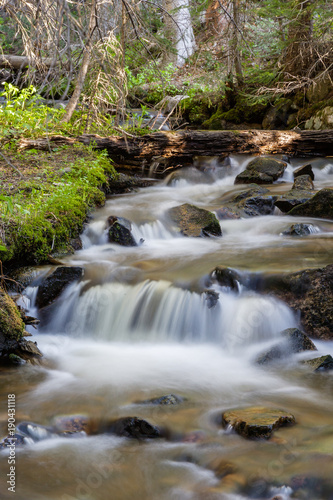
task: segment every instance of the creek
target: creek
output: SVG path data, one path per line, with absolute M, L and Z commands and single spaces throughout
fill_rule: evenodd
M 252 158 L 245 156 L 231 156 L 231 165 L 225 166 L 213 158 L 201 159 L 196 168 L 184 169 L 177 180 L 166 179 L 149 188 L 109 198 L 104 207 L 94 212 L 82 236 L 83 249 L 64 259 L 65 264 L 84 267 L 84 279 L 67 287 L 38 331 L 31 331 L 47 362 L 42 367 L 28 366 L 1 374 L 0 405 L 4 422 L 8 389 L 17 396 L 16 419 L 47 426 L 62 415 L 86 415 L 95 420 L 113 420 L 120 417 L 137 416 L 168 430 L 168 438 L 142 442 L 106 434 L 70 438 L 46 433 L 17 450 L 17 475 L 16 500 L 199 500 L 263 498 L 308 498 L 321 500 L 333 498 L 332 466 L 333 432 L 332 373 L 307 373 L 295 360 L 309 357 L 309 353 L 298 354 L 278 367 L 261 367 L 254 364 L 258 354 L 276 342 L 282 329 L 299 326 L 299 317 L 282 302 L 268 295 L 261 295 L 242 286 L 235 290 L 209 283 L 208 276 L 216 266 L 229 266 L 242 273 L 295 271 L 300 269 L 322 267 L 333 262 L 333 223 L 327 220 L 285 216 L 276 209 L 274 215 L 221 221 L 222 238 L 187 238 L 177 234 L 167 221 L 166 210 L 187 202 L 214 212 L 244 186 L 234 185 L 234 178 Z M 229 408 L 254 405 L 271 406 L 292 412 L 297 422 L 296 426 L 279 429 L 269 441 L 248 441 L 221 425 L 221 413 Z M 137 247 L 124 247 L 108 242 L 105 223 L 111 214 L 132 220 L 135 241 L 145 240 Z M 333 186 L 333 160 L 316 158 L 312 161 L 316 189 Z M 281 195 L 292 186 L 293 170 L 305 162 L 297 159 L 291 161 L 282 178 L 268 188 Z M 280 234 L 295 222 L 312 223 L 315 228 L 314 233 L 302 238 L 284 237 Z M 150 405 L 137 402 L 171 393 L 184 397 L 184 401 L 176 405 Z M 30 286 L 25 290 L 24 303 L 31 315 L 39 315 L 34 303 L 38 287 Z M 333 342 L 314 341 L 320 354 L 333 354 Z M 11 498 L 2 473 L 0 479 L 1 499 Z M 204 290 L 208 287 L 219 298 L 212 307 Z M 7 455 L 0 452 L 0 469 L 7 471 Z M 39 267 L 40 277 L 49 272 L 50 267 Z M 6 435 L 2 424 L 1 435 Z

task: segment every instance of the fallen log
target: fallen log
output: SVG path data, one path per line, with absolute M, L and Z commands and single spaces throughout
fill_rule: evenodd
M 150 169 L 155 165 L 160 173 L 175 167 L 192 164 L 194 158 L 200 156 L 216 156 L 222 159 L 231 153 L 258 154 L 285 154 L 298 157 L 333 156 L 333 130 L 317 131 L 269 131 L 247 130 L 245 131 L 199 131 L 157 132 L 134 138 L 114 136 L 104 137 L 88 134 L 73 138 L 59 136 L 37 139 L 22 139 L 20 143 L 20 149 L 30 149 L 49 150 L 49 148 L 80 142 L 87 145 L 92 144 L 98 149 L 106 149 L 110 157 L 116 164 L 124 169 L 128 166 L 132 171 Z
M 24 56 L 10 55 L 0 55 L 0 67 L 11 68 L 19 70 L 19 69 L 23 69 L 30 65 L 32 61 L 28 57 Z M 53 58 L 45 58 L 45 59 L 32 62 L 35 65 L 43 65 L 49 68 L 53 63 Z

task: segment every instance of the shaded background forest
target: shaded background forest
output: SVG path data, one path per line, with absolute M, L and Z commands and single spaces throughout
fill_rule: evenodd
M 0 5 L 1 77 L 6 89 L 3 99 L 10 97 L 10 89 L 31 89 L 31 96 L 36 91 L 44 100 L 40 103 L 64 108 L 61 118 L 63 122 L 79 120 L 84 131 L 134 124 L 128 113 L 129 107 L 142 109 L 135 116 L 140 127 L 159 128 L 149 114 L 150 109 L 161 111 L 171 119 L 171 127 L 189 126 L 212 129 L 247 128 L 281 129 L 298 127 L 311 129 L 333 128 L 333 101 L 332 2 L 309 0 L 276 1 L 172 0 L 153 1 L 103 0 L 79 1 L 57 0 L 30 1 L 22 0 L 1 0 Z

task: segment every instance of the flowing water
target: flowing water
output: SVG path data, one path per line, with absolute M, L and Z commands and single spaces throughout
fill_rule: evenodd
M 15 496 L 17 500 L 165 500 L 273 498 L 333 499 L 332 465 L 333 433 L 332 373 L 310 374 L 297 365 L 295 358 L 275 368 L 261 368 L 254 363 L 256 356 L 279 339 L 282 329 L 299 325 L 299 317 L 283 303 L 269 296 L 260 295 L 240 285 L 236 291 L 210 283 L 208 276 L 217 265 L 230 266 L 241 272 L 276 272 L 323 266 L 333 262 L 333 221 L 283 216 L 277 209 L 275 215 L 221 221 L 223 238 L 186 238 L 176 233 L 165 215 L 170 208 L 187 202 L 214 211 L 243 188 L 232 184 L 235 178 L 251 157 L 231 156 L 231 166 L 220 165 L 215 159 L 202 159 L 198 169 L 184 169 L 180 178 L 162 181 L 153 187 L 110 198 L 104 207 L 94 213 L 82 237 L 83 249 L 64 259 L 65 263 L 84 267 L 84 279 L 67 287 L 34 336 L 47 361 L 43 367 L 24 366 L 19 370 L 1 372 L 1 434 L 5 435 L 8 387 L 16 396 L 17 422 L 28 421 L 49 427 L 62 415 L 85 415 L 97 422 L 128 416 L 140 417 L 167 430 L 168 438 L 141 442 L 105 434 L 69 438 L 36 430 L 36 437 L 17 450 L 17 483 Z M 221 427 L 221 413 L 230 408 L 250 405 L 266 405 L 284 409 L 296 415 L 297 426 L 278 430 L 270 441 L 249 441 Z M 140 246 L 122 247 L 107 242 L 106 220 L 112 214 L 133 221 L 133 233 Z M 316 189 L 333 185 L 333 162 L 326 159 L 312 160 Z M 314 227 L 313 233 L 303 238 L 284 237 L 280 234 L 294 222 L 311 222 Z M 293 160 L 280 181 L 269 187 L 274 193 L 282 193 L 291 187 L 293 169 L 305 162 Z M 177 405 L 153 406 L 138 402 L 171 393 L 184 397 L 185 401 Z M 12 498 L 4 479 L 8 468 L 6 451 L 0 452 L 0 498 Z M 33 284 L 25 290 L 24 304 L 32 314 L 39 315 L 34 305 L 38 286 Z M 333 342 L 317 342 L 319 354 L 333 354 Z M 39 268 L 41 276 L 51 269 Z

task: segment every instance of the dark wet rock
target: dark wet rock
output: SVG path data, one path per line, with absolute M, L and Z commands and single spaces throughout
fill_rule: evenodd
M 306 236 L 313 233 L 314 227 L 312 224 L 298 223 L 299 224 L 294 224 L 290 226 L 287 230 L 282 233 L 282 235 L 289 236 Z
M 126 418 L 121 418 L 111 423 L 107 427 L 106 432 L 114 434 L 123 437 L 135 438 L 140 440 L 143 439 L 148 439 L 159 438 L 163 437 L 162 431 L 157 427 L 152 425 L 146 421 L 137 417 L 124 417 Z
M 162 405 L 177 405 L 184 402 L 184 398 L 180 396 L 173 394 L 169 394 L 167 395 L 138 402 L 141 404 Z
M 313 371 L 320 371 L 333 370 L 333 359 L 331 355 L 325 355 L 320 357 L 319 357 L 302 361 L 302 363 Z
M 42 425 L 31 422 L 23 422 L 19 423 L 16 427 L 16 432 L 24 438 L 24 443 L 31 441 L 36 442 L 44 440 L 52 437 L 55 435 L 50 428 L 46 427 Z
M 122 246 L 130 247 L 133 246 L 138 246 L 132 234 L 132 226 L 130 221 L 124 218 L 115 216 L 111 216 L 107 218 L 107 223 L 109 227 L 108 232 L 108 238 L 111 243 L 116 243 Z
M 38 308 L 42 308 L 49 305 L 55 301 L 69 284 L 80 279 L 83 275 L 83 269 L 80 267 L 70 267 L 62 266 L 64 267 L 59 267 L 51 274 L 45 278 L 45 279 L 39 287 L 36 299 L 36 304 Z
M 294 178 L 296 178 L 300 176 L 307 175 L 312 179 L 313 182 L 314 178 L 314 175 L 311 164 L 306 164 L 294 170 L 293 174 Z
M 219 298 L 219 293 L 218 293 L 213 290 L 205 290 L 204 292 L 206 296 L 206 300 L 208 309 L 212 309 L 213 308 L 217 305 Z
M 284 341 L 278 343 L 268 350 L 261 354 L 259 356 L 256 361 L 257 364 L 262 365 L 266 365 L 279 360 L 283 360 L 288 358 L 292 354 L 310 350 L 315 351 L 317 350 L 316 346 L 313 343 L 303 332 L 296 328 L 290 328 L 281 332 L 281 335 L 284 339 Z
M 312 341 L 311 341 L 309 337 L 300 330 L 296 328 L 290 328 L 282 331 L 281 334 L 288 342 L 288 346 L 293 353 L 297 353 L 310 350 L 315 351 L 318 350 Z
M 222 233 L 220 225 L 215 215 L 211 212 L 187 203 L 173 208 L 168 211 L 168 215 L 178 228 L 179 231 L 184 235 L 190 237 L 208 237 L 213 236 L 217 237 L 222 236 Z
M 311 199 L 315 193 L 313 184 L 310 176 L 307 175 L 296 178 L 293 185 L 291 190 L 281 196 L 275 201 L 275 205 L 284 213 L 288 212 L 295 207 L 304 203 Z
M 238 290 L 240 281 L 241 281 L 240 276 L 234 269 L 223 267 L 216 267 L 211 274 L 212 279 L 217 281 L 219 285 L 230 288 L 237 291 Z
M 222 423 L 224 427 L 230 426 L 239 434 L 243 437 L 253 439 L 269 439 L 274 431 L 282 426 L 296 424 L 295 417 L 291 414 L 283 410 L 271 408 L 259 407 L 252 407 L 248 408 L 231 409 L 222 413 Z
M 32 283 L 36 279 L 38 272 L 35 267 L 26 266 L 16 269 L 9 274 L 9 276 L 14 282 L 9 281 L 8 283 L 10 291 L 16 289 L 16 290 L 21 291 Z
M 269 215 L 273 214 L 275 208 L 274 203 L 277 197 L 271 195 L 268 189 L 261 187 L 256 184 L 252 184 L 249 188 L 234 196 L 222 207 L 218 209 L 217 216 L 219 217 L 225 213 L 233 214 L 233 218 L 250 217 L 264 215 Z
M 314 185 L 310 175 L 302 175 L 295 178 L 292 188 L 292 190 L 299 189 L 297 190 L 309 191 L 314 190 Z
M 241 217 L 239 214 L 237 209 L 236 208 L 220 207 L 216 212 L 217 217 L 219 220 L 234 219 L 241 219 Z
M 78 251 L 82 249 L 83 248 L 82 243 L 82 241 L 80 237 L 75 238 L 71 239 L 70 244 L 71 242 L 71 247 L 72 247 L 74 251 Z
M 249 163 L 244 171 L 237 175 L 235 180 L 235 184 L 247 184 L 251 183 L 262 184 L 270 184 L 272 183 L 282 176 L 287 166 L 285 162 L 278 160 L 270 158 L 262 157 L 257 157 Z
M 333 339 L 333 264 L 323 268 L 315 269 L 308 269 L 289 274 L 285 273 L 270 275 L 263 275 L 257 280 L 255 290 L 259 292 L 270 293 L 287 303 L 292 309 L 300 313 L 300 319 L 303 331 L 314 338 L 325 339 Z
M 318 192 L 307 201 L 294 208 L 288 212 L 288 215 L 299 216 L 306 216 L 320 218 L 333 219 L 333 188 L 324 188 Z

